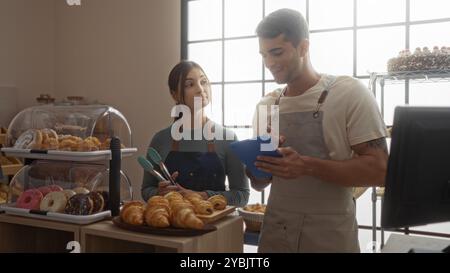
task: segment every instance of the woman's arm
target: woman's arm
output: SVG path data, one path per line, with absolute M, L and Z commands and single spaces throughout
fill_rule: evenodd
M 229 204 L 232 205 L 241 207 L 245 206 L 248 202 L 249 196 L 250 194 L 248 178 L 246 177 L 243 164 L 240 161 L 229 148 L 230 142 L 224 141 L 225 160 L 224 165 L 226 174 L 228 178 L 229 187 L 229 191 L 222 191 L 224 192 L 205 190 L 209 197 L 216 194 L 224 195 L 227 199 Z

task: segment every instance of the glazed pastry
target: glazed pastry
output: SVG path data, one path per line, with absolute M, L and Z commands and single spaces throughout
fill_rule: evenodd
M 77 151 L 87 152 L 92 151 L 98 151 L 99 149 L 97 145 L 96 145 L 94 141 L 85 139 L 83 142 L 78 143 L 77 147 Z
M 161 228 L 168 227 L 170 226 L 170 209 L 168 200 L 163 197 L 159 196 L 154 196 L 149 199 L 147 204 L 147 208 L 145 212 L 145 221 L 149 226 Z
M 211 202 L 215 210 L 222 210 L 226 208 L 227 204 L 227 199 L 222 195 L 214 195 L 209 198 L 208 201 Z
M 25 191 L 21 194 L 16 202 L 16 207 L 19 208 L 35 210 L 39 210 L 41 201 L 42 201 L 43 197 L 43 195 L 39 190 L 35 189 L 30 189 Z
M 41 131 L 36 129 L 30 129 L 21 134 L 14 144 L 14 148 L 23 149 L 39 149 L 42 142 L 43 138 Z
M 103 211 L 105 207 L 105 204 L 103 196 L 100 193 L 96 192 L 90 192 L 89 195 L 93 202 L 93 209 L 92 214 L 94 214 Z
M 65 213 L 73 215 L 87 215 L 92 214 L 93 208 L 93 202 L 89 195 L 85 194 L 76 194 L 69 199 L 65 208 Z
M 192 195 L 186 197 L 187 200 L 190 201 L 194 208 L 194 210 L 196 214 L 205 215 L 209 215 L 213 213 L 214 211 L 214 209 L 212 203 L 208 201 L 202 199 L 200 195 L 196 194 L 190 194 Z
M 76 192 L 72 190 L 67 189 L 69 190 L 64 190 L 62 191 L 65 195 L 67 199 L 69 199 L 73 196 L 76 195 Z
M 67 204 L 67 198 L 63 191 L 54 191 L 49 193 L 42 199 L 42 200 L 40 204 L 40 210 L 45 211 L 63 213 Z
M 123 222 L 133 225 L 143 225 L 144 221 L 145 204 L 143 202 L 137 201 L 130 201 L 125 204 L 122 208 L 120 212 L 120 218 L 121 218 Z
M 40 130 L 42 134 L 43 138 L 40 149 L 45 150 L 57 150 L 59 147 L 58 135 L 57 134 L 54 130 L 46 128 L 47 129 L 42 129 Z
M 73 189 L 74 192 L 78 194 L 89 194 L 90 191 L 87 189 L 83 187 L 77 187 Z

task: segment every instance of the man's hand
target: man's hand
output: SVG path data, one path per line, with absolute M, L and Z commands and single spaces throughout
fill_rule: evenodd
M 280 158 L 276 157 L 264 156 L 257 156 L 258 161 L 255 164 L 259 170 L 267 172 L 279 177 L 286 179 L 293 179 L 303 175 L 311 174 L 312 170 L 306 166 L 305 160 L 309 157 L 302 156 L 296 151 L 291 147 L 278 148 L 278 152 L 283 156 Z

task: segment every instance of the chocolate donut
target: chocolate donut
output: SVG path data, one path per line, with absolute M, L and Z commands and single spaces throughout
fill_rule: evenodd
M 105 191 L 96 191 L 102 195 L 104 202 L 104 210 L 108 210 L 109 208 L 109 192 Z
M 94 206 L 93 201 L 89 195 L 87 194 L 76 194 L 69 199 L 65 208 L 65 213 L 73 215 L 87 215 L 92 214 L 92 213 Z
M 103 211 L 105 206 L 105 202 L 103 197 L 102 194 L 101 194 L 97 192 L 90 192 L 89 195 L 93 202 L 93 209 L 92 214 L 94 214 Z

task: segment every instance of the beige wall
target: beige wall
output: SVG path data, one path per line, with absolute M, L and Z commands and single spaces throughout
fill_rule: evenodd
M 81 0 L 82 6 L 67 6 L 64 0 L 0 0 L 0 33 L 1 45 L 6 40 L 6 49 L 2 47 L 0 51 L 0 84 L 15 84 L 19 89 L 20 96 L 19 103 L 20 109 L 33 104 L 39 93 L 52 93 L 58 100 L 70 95 L 81 95 L 113 106 L 120 110 L 128 120 L 132 129 L 134 145 L 139 149 L 138 155 L 123 160 L 123 167 L 132 181 L 135 194 L 139 198 L 143 171 L 136 161 L 136 157 L 144 153 L 152 135 L 169 124 L 171 101 L 166 84 L 168 74 L 171 68 L 180 58 L 180 0 Z
M 170 108 L 172 104 L 166 85 L 167 77 L 171 67 L 180 59 L 180 0 L 97 0 L 82 1 L 82 7 L 67 6 L 63 1 L 56 1 L 56 63 L 55 84 L 58 96 L 81 95 L 91 99 L 97 99 L 120 110 L 128 120 L 132 129 L 134 145 L 139 149 L 138 155 L 144 154 L 149 143 L 151 136 L 170 122 Z M 132 181 L 135 194 L 139 197 L 143 172 L 134 157 L 123 160 L 123 166 Z
M 55 39 L 54 34 L 55 23 L 54 21 L 55 17 L 54 0 L 39 0 L 35 1 L 23 0 L 0 0 L 0 86 L 5 86 L 16 87 L 18 110 L 33 105 L 36 97 L 43 93 L 55 94 L 54 89 Z

